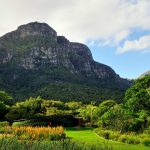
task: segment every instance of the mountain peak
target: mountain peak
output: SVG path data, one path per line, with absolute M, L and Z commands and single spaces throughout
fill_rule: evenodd
M 54 32 L 56 33 L 56 31 L 47 24 L 45 23 L 36 22 L 33 22 L 19 26 L 17 30 L 22 31 L 32 31 L 30 32 L 35 31 L 39 31 L 43 33 L 44 34 L 46 34 L 53 31 Z
M 13 89 L 13 85 L 19 85 L 15 88 L 20 87 L 21 91 L 27 87 L 22 87 L 29 84 L 30 87 L 34 87 L 34 92 L 38 90 L 39 92 L 42 90 L 41 87 L 51 89 L 50 85 L 59 83 L 59 85 L 68 83 L 68 82 L 72 85 L 77 84 L 92 87 L 98 88 L 113 89 L 123 90 L 130 86 L 130 82 L 126 80 L 119 77 L 112 68 L 108 66 L 94 61 L 90 50 L 87 46 L 81 43 L 70 42 L 68 39 L 63 36 L 58 36 L 55 30 L 51 28 L 48 24 L 44 23 L 33 22 L 19 26 L 17 30 L 8 33 L 0 38 L 0 81 L 9 81 L 0 83 L 0 88 L 8 85 L 8 89 L 13 92 L 17 92 L 17 89 Z M 28 88 L 29 95 L 31 94 Z M 83 94 L 88 96 L 88 93 Z M 97 94 L 97 99 L 99 96 Z
M 51 28 L 47 23 L 43 23 L 35 21 L 36 22 L 32 22 L 25 24 L 19 26 L 18 29 L 30 27 L 35 28 L 43 26 L 43 27 L 47 28 Z
M 15 39 L 14 40 L 28 37 L 33 36 L 31 37 L 36 36 L 47 36 L 51 37 L 55 40 L 57 40 L 57 32 L 47 24 L 46 23 L 34 22 L 30 22 L 32 23 L 25 24 L 18 27 L 17 30 L 11 32 L 3 36 L 3 38 L 8 39 L 12 38 L 11 39 L 11 40 Z

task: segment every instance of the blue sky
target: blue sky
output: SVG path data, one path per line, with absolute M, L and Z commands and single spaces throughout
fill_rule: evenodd
M 92 53 L 94 60 L 112 67 L 115 71 L 118 74 L 122 77 L 126 78 L 130 78 L 131 79 L 139 77 L 141 74 L 149 70 L 150 70 L 150 53 L 146 53 L 130 52 L 122 54 L 118 54 L 116 53 L 116 49 L 113 47 L 106 46 L 104 47 L 100 47 L 96 45 L 93 46 L 89 45 L 89 47 Z
M 107 65 L 112 67 L 116 72 L 118 74 L 122 77 L 127 78 L 133 79 L 138 77 L 143 73 L 149 70 L 150 70 L 150 47 L 147 47 L 144 52 L 144 49 L 141 49 L 141 51 L 136 51 L 132 50 L 127 52 L 121 53 L 117 53 L 117 47 L 113 45 L 107 45 L 99 44 L 100 41 L 88 41 L 84 44 L 87 44 L 91 51 L 94 59 L 95 60 L 102 63 L 107 64 Z M 127 39 L 131 41 L 137 40 L 141 37 L 150 35 L 150 31 L 149 30 L 145 30 L 138 28 L 134 28 L 136 29 L 132 29 L 132 33 Z M 123 45 L 125 40 L 119 43 L 119 47 Z
M 71 41 L 84 43 L 88 45 L 92 52 L 94 59 L 99 62 L 106 64 L 110 66 L 121 76 L 125 78 L 136 78 L 143 73 L 148 70 L 150 70 L 150 6 L 150 0 L 82 0 L 60 0 L 62 1 L 52 0 L 6 0 L 4 1 L 0 1 L 0 11 L 1 9 L 0 18 L 0 36 L 5 34 L 16 29 L 20 25 L 35 21 L 48 23 L 51 27 L 57 31 L 58 35 L 63 35 Z

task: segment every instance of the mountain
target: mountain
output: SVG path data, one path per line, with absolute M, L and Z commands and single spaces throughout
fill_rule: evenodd
M 45 98 L 57 99 L 64 100 L 76 100 L 89 101 L 91 100 L 100 101 L 104 99 L 115 99 L 120 100 L 124 92 L 131 84 L 131 82 L 125 79 L 121 78 L 117 75 L 113 69 L 106 65 L 96 62 L 93 58 L 91 53 L 89 49 L 86 45 L 79 43 L 71 42 L 63 36 L 57 36 L 57 32 L 53 29 L 46 23 L 33 22 L 23 25 L 19 26 L 17 30 L 11 32 L 6 34 L 0 38 L 0 86 L 1 90 L 5 90 L 13 95 L 14 98 L 20 100 L 26 98 L 30 96 L 36 96 L 40 95 Z
M 139 77 L 141 78 L 142 77 L 146 77 L 144 76 L 150 75 L 150 71 L 148 71 L 144 73 Z

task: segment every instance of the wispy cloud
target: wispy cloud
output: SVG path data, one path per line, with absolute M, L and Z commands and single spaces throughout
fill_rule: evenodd
M 137 51 L 150 52 L 150 35 L 146 36 L 144 36 L 139 38 L 138 40 L 134 40 L 130 41 L 129 40 L 125 41 L 124 45 L 123 46 L 118 48 L 117 51 L 119 53 L 124 53 L 130 51 Z

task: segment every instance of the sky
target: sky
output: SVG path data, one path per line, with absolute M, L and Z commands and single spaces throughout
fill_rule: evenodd
M 84 43 L 89 47 L 92 53 L 94 60 L 112 67 L 115 71 L 118 74 L 122 77 L 131 79 L 136 78 L 143 73 L 150 70 L 150 0 L 0 0 L 0 36 L 5 34 L 16 29 L 20 25 L 35 21 L 48 23 L 52 28 L 56 30 L 58 35 L 63 35 L 71 41 Z

